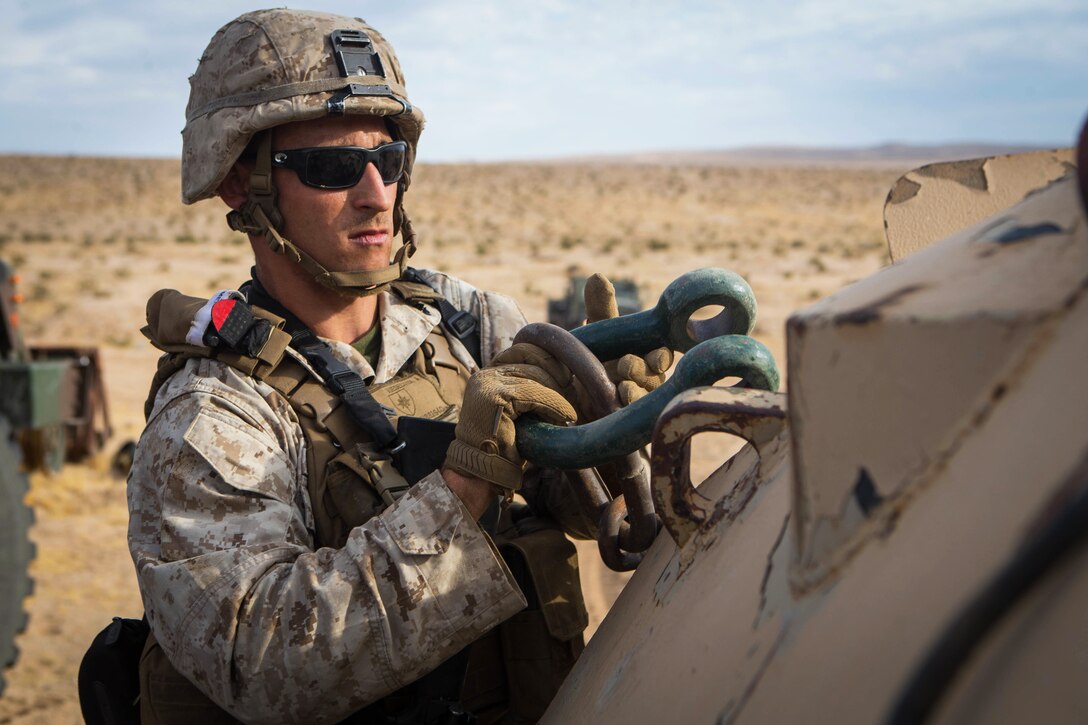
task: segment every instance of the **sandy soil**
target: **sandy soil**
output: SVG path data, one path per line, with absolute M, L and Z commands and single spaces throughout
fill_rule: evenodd
M 21 326 L 30 343 L 93 344 L 102 349 L 115 436 L 97 460 L 32 477 L 31 497 L 39 520 L 32 533 L 39 552 L 32 568 L 37 590 L 27 603 L 31 618 L 18 664 L 7 673 L 8 689 L 0 700 L 0 723 L 80 723 L 74 679 L 88 641 L 115 615 L 139 617 L 142 610 L 125 542 L 126 519 L 124 482 L 108 473 L 108 456 L 125 440 L 139 436 L 142 406 L 157 355 L 139 334 L 146 297 L 161 287 L 174 287 L 195 295 L 239 284 L 248 274 L 250 251 L 245 238 L 226 229 L 221 204 L 211 201 L 187 208 L 179 204 L 178 162 L 0 156 L 0 256 L 17 267 L 22 279 Z M 530 320 L 545 319 L 546 299 L 561 295 L 570 266 L 635 280 L 648 307 L 671 279 L 698 266 L 723 266 L 744 275 L 761 303 L 755 333 L 785 367 L 783 324 L 789 313 L 886 264 L 881 211 L 887 190 L 905 169 L 840 169 L 629 166 L 551 164 L 429 166 L 418 169 L 407 201 L 422 243 L 413 265 L 438 268 L 518 299 Z M 627 579 L 604 569 L 592 543 L 581 547 L 583 575 L 594 630 Z M 711 435 L 695 440 L 693 468 L 697 477 L 713 471 L 737 445 L 726 437 Z

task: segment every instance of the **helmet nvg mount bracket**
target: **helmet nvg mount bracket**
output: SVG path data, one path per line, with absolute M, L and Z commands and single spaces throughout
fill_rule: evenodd
M 212 38 L 190 80 L 191 90 L 183 132 L 182 199 L 187 204 L 215 196 L 217 189 L 251 141 L 257 139 L 257 153 L 251 177 L 249 197 L 242 209 L 228 213 L 228 224 L 236 230 L 265 236 L 271 248 L 294 259 L 323 285 L 353 295 L 375 294 L 401 275 L 416 246 L 411 224 L 403 206 L 403 196 L 410 183 L 417 143 L 424 124 L 423 113 L 409 103 L 399 62 L 385 37 L 361 20 L 318 12 L 278 9 L 246 13 L 223 27 Z M 368 115 L 385 117 L 395 136 L 407 143 L 407 156 L 394 207 L 394 232 L 401 234 L 402 244 L 389 267 L 379 270 L 329 271 L 282 235 L 283 220 L 276 206 L 276 191 L 272 182 L 271 134 L 260 132 L 288 123 L 318 118 L 329 115 Z

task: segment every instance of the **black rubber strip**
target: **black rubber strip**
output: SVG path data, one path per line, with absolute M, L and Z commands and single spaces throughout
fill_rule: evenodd
M 922 661 L 902 691 L 886 721 L 890 725 L 906 725 L 926 722 L 975 650 L 1008 613 L 1040 582 L 1088 539 L 1088 454 L 1086 454 L 1059 490 L 1071 493 L 1069 501 L 1058 512 L 1051 512 L 1042 526 L 1024 542 L 1014 556 L 997 574 L 956 616 Z

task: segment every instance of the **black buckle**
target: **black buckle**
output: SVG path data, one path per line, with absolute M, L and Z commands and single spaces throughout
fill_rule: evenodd
M 344 393 L 344 387 L 334 373 L 341 365 L 328 348 L 319 342 L 302 344 L 298 347 L 299 351 L 313 367 L 333 393 L 340 395 Z
M 341 76 L 346 78 L 362 75 L 375 75 L 385 78 L 385 73 L 381 59 L 375 50 L 370 39 L 364 31 L 356 29 L 336 29 L 330 34 L 330 38 Z
M 343 115 L 345 111 L 345 102 L 348 97 L 355 96 L 384 97 L 392 99 L 402 104 L 402 111 L 396 115 L 404 113 L 411 113 L 412 107 L 410 103 L 395 94 L 389 86 L 382 84 L 370 85 L 355 83 L 350 83 L 327 100 L 327 112 L 331 115 Z
M 459 340 L 463 341 L 465 337 L 472 334 L 477 329 L 477 322 L 474 316 L 463 310 L 457 312 L 446 320 L 447 327 Z
M 363 379 L 339 360 L 325 344 L 313 337 L 313 342 L 304 342 L 295 346 L 322 379 L 325 386 L 346 405 L 351 416 L 373 439 L 382 449 L 394 453 L 401 451 L 405 446 L 397 437 L 396 431 L 387 418 L 394 412 L 377 402 L 369 392 Z

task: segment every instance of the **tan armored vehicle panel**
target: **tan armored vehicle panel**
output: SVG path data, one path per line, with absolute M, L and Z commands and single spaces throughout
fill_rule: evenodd
M 701 387 L 676 397 L 658 420 L 652 452 L 654 503 L 665 525 L 546 715 L 545 722 L 643 723 L 1084 722 L 1088 717 L 1088 628 L 1084 624 L 1088 590 L 1088 373 L 1088 222 L 1074 174 L 1048 184 L 1010 209 L 983 220 L 794 315 L 788 323 L 788 394 Z M 707 429 L 731 432 L 752 442 L 696 488 L 688 481 L 689 438 Z M 982 163 L 981 174 L 1002 167 Z
M 1072 169 L 1074 161 L 1073 149 L 1066 148 L 1034 152 L 930 164 L 910 172 L 899 179 L 888 194 L 884 214 L 886 236 L 891 258 L 895 261 L 975 224 L 1023 199 L 1027 194 L 1065 175 Z

